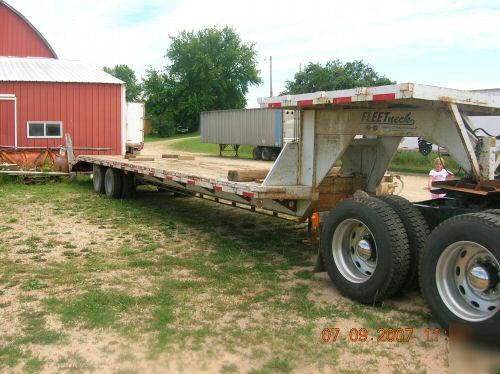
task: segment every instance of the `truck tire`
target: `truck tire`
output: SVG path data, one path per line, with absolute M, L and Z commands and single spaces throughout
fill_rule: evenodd
M 410 259 L 408 239 L 401 220 L 393 209 L 381 200 L 369 197 L 360 197 L 342 201 L 330 212 L 323 226 L 321 234 L 321 250 L 326 269 L 333 283 L 343 295 L 363 303 L 372 303 L 380 301 L 398 292 L 406 279 Z
M 277 148 L 272 148 L 270 152 L 270 159 L 271 161 L 275 161 L 277 158 L 279 154 L 279 152 Z
M 105 178 L 106 168 L 103 166 L 98 165 L 94 164 L 93 167 L 93 189 L 96 193 L 100 193 L 101 194 L 105 193 L 105 187 L 104 182 Z
M 489 209 L 483 212 L 481 213 L 486 213 L 495 215 L 500 216 L 500 209 Z
M 122 193 L 122 180 L 121 171 L 117 169 L 113 168 L 107 168 L 105 175 L 105 193 L 108 198 L 120 198 Z
M 376 197 L 388 204 L 398 215 L 402 222 L 408 237 L 410 258 L 409 259 L 409 268 L 407 277 L 403 285 L 403 289 L 407 289 L 412 290 L 418 288 L 418 266 L 420 257 L 426 241 L 430 233 L 429 227 L 423 215 L 413 204 L 403 197 L 395 195 L 383 195 Z
M 122 192 L 121 197 L 124 198 L 130 198 L 134 196 L 135 194 L 136 186 L 135 179 L 135 175 L 132 173 L 122 173 Z
M 271 156 L 271 152 L 269 148 L 270 147 L 262 147 L 261 150 L 261 156 L 262 160 L 269 161 Z
M 261 158 L 261 148 L 257 146 L 258 147 L 254 147 L 252 152 L 252 156 L 254 160 L 260 160 Z
M 428 304 L 434 317 L 447 331 L 454 326 L 459 326 L 470 337 L 494 344 L 500 344 L 500 249 L 497 242 L 500 237 L 500 216 L 484 213 L 471 213 L 454 216 L 446 220 L 433 230 L 429 237 L 423 252 L 420 263 L 420 282 L 422 293 Z

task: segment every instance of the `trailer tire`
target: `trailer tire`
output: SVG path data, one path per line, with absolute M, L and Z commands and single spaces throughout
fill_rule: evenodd
M 269 161 L 271 157 L 271 152 L 269 148 L 270 147 L 262 147 L 261 150 L 261 156 L 262 160 L 267 161 Z
M 409 268 L 407 277 L 403 285 L 403 289 L 407 289 L 412 290 L 418 288 L 418 266 L 421 254 L 427 239 L 430 233 L 429 227 L 422 213 L 409 201 L 401 196 L 393 195 L 383 195 L 376 197 L 388 204 L 398 215 L 402 222 L 408 237 L 409 247 Z
M 500 233 L 500 216 L 484 213 L 471 213 L 454 216 L 441 223 L 430 235 L 420 261 L 420 283 L 423 295 L 433 315 L 446 330 L 457 326 L 471 338 L 498 345 L 500 341 L 500 249 L 497 244 Z
M 406 279 L 409 265 L 409 248 L 408 239 L 401 220 L 393 209 L 381 200 L 369 197 L 361 197 L 341 201 L 329 214 L 323 226 L 321 234 L 321 250 L 326 269 L 332 281 L 343 295 L 363 303 L 372 303 L 380 301 L 398 292 Z
M 500 216 L 500 209 L 489 209 L 487 210 L 482 212 L 482 213 L 486 213 L 495 215 Z
M 275 161 L 277 158 L 279 154 L 279 153 L 278 149 L 274 148 L 272 148 L 270 154 L 270 159 L 271 161 Z
M 105 192 L 105 184 L 104 184 L 106 169 L 104 166 L 93 164 L 93 190 L 97 193 L 104 194 Z
M 252 156 L 254 160 L 260 160 L 261 158 L 261 149 L 258 145 L 257 147 L 254 147 L 252 152 Z
M 134 174 L 129 172 L 129 173 L 122 172 L 122 193 L 121 197 L 124 198 L 130 198 L 134 196 L 135 194 L 136 189 L 135 176 Z
M 105 175 L 105 193 L 108 198 L 120 198 L 122 193 L 122 180 L 121 171 L 117 169 L 113 168 L 107 168 Z

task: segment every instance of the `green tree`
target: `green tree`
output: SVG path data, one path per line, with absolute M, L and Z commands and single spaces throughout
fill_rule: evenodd
M 161 72 L 151 69 L 147 73 L 144 85 L 144 90 L 147 101 L 148 114 L 160 115 L 169 112 L 176 125 L 184 125 L 193 130 L 198 127 L 200 112 L 209 110 L 230 109 L 244 108 L 246 101 L 245 96 L 251 84 L 257 84 L 261 82 L 256 65 L 256 52 L 253 44 L 243 43 L 237 33 L 231 28 L 227 26 L 221 29 L 214 27 L 196 31 L 183 31 L 171 38 L 172 43 L 166 54 L 169 63 Z
M 293 81 L 287 81 L 285 91 L 281 94 L 298 94 L 319 91 L 326 91 L 362 87 L 374 86 L 392 84 L 396 83 L 383 76 L 379 75 L 372 67 L 361 60 L 359 61 L 348 62 L 344 64 L 340 60 L 328 61 L 324 66 L 317 63 L 309 63 L 304 70 L 295 74 Z
M 129 66 L 122 64 L 118 64 L 111 68 L 109 67 L 103 67 L 104 71 L 125 82 L 126 90 L 126 102 L 132 102 L 140 100 L 142 91 L 142 87 L 140 83 L 138 83 L 135 73 Z
M 145 110 L 148 117 L 151 121 L 152 130 L 161 136 L 172 136 L 175 132 L 175 127 L 173 115 L 172 85 L 168 80 L 167 74 L 163 74 L 155 69 L 151 68 L 146 71 L 146 76 L 143 83 L 143 87 L 145 99 Z

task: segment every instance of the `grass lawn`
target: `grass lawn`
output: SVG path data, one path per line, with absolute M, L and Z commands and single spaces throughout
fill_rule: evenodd
M 425 156 L 416 151 L 398 151 L 389 166 L 389 170 L 393 171 L 408 172 L 428 174 L 430 170 L 434 168 L 434 161 L 438 156 L 438 152 L 431 152 L 429 155 Z M 459 170 L 460 168 L 454 159 L 449 156 L 443 156 L 447 169 L 456 174 L 461 175 Z
M 219 155 L 219 145 L 217 144 L 202 143 L 200 137 L 195 137 L 189 139 L 183 140 L 170 145 L 170 148 L 176 150 L 183 152 L 204 153 L 214 155 Z M 239 157 L 246 159 L 252 159 L 253 146 L 244 145 L 239 147 Z M 234 152 L 231 151 L 227 154 L 233 156 Z
M 0 179 L 0 316 L 0 372 L 130 372 L 173 371 L 246 372 L 261 373 L 299 371 L 370 372 L 427 372 L 446 370 L 445 338 L 438 343 L 423 341 L 423 329 L 434 325 L 420 296 L 415 292 L 379 306 L 363 306 L 340 296 L 324 273 L 312 274 L 314 248 L 301 243 L 306 235 L 306 226 L 212 203 L 195 198 L 175 197 L 145 188 L 132 200 L 109 200 L 92 192 L 90 179 L 29 186 Z M 409 343 L 377 342 L 377 328 L 390 326 L 414 328 L 413 337 Z M 365 327 L 374 341 L 350 342 L 348 338 L 351 329 Z M 326 343 L 322 340 L 322 329 L 333 326 L 341 328 L 338 341 Z
M 184 134 L 174 134 L 173 136 L 169 137 L 162 137 L 156 134 L 149 134 L 144 136 L 144 142 L 147 143 L 153 142 L 162 141 L 173 139 L 179 139 L 196 136 L 198 135 L 199 137 L 199 133 L 188 133 Z

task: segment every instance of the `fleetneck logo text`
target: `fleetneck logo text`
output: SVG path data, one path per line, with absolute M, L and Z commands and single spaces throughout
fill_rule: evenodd
M 361 124 L 369 124 L 392 125 L 403 125 L 412 126 L 415 124 L 415 120 L 411 116 L 411 111 L 404 115 L 395 115 L 390 112 L 386 111 L 380 111 L 372 112 L 366 111 L 362 113 Z

